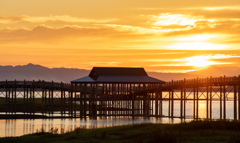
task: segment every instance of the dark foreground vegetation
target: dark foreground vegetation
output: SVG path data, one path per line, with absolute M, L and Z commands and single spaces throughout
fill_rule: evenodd
M 49 142 L 54 143 L 62 143 L 69 142 L 73 143 L 78 142 L 83 142 L 92 143 L 99 142 L 128 143 L 132 142 L 137 143 L 159 143 L 221 143 L 240 143 L 240 122 L 236 121 L 222 121 L 193 121 L 189 123 L 173 124 L 142 124 L 130 125 L 114 127 L 95 129 L 83 129 L 79 128 L 72 132 L 66 132 L 63 134 L 55 134 L 53 129 L 50 134 L 42 130 L 35 134 L 20 136 L 22 137 L 14 137 L 0 138 L 0 142 L 14 143 L 17 142 L 28 143 L 26 142 L 41 143 L 45 143 Z

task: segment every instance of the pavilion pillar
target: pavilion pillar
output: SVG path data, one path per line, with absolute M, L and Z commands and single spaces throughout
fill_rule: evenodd
M 158 111 L 159 107 L 159 103 L 158 105 L 159 99 L 159 89 L 157 86 L 156 90 L 157 89 L 155 93 L 155 117 L 158 117 L 159 116 L 158 112 L 159 114 L 159 109 Z

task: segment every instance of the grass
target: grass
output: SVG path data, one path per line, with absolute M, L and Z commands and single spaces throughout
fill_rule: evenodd
M 14 142 L 21 142 L 28 143 L 26 142 L 43 143 L 47 142 L 56 143 L 64 143 L 69 142 L 73 143 L 77 142 L 90 143 L 100 142 L 119 143 L 129 143 L 133 142 L 140 143 L 159 143 L 157 142 L 166 143 L 236 143 L 240 142 L 240 122 L 236 121 L 225 121 L 220 120 L 216 121 L 193 121 L 189 123 L 173 124 L 140 124 L 120 126 L 114 127 L 95 129 L 85 129 L 79 128 L 71 132 L 66 132 L 63 134 L 55 134 L 53 129 L 50 134 L 43 131 L 34 134 L 21 136 L 22 137 L 14 137 L 0 138 L 0 143 L 5 142 L 9 143 Z

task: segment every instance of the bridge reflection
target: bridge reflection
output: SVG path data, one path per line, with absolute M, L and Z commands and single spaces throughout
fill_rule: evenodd
M 166 118 L 164 119 L 155 119 L 157 118 L 146 119 L 140 118 L 136 120 L 132 120 L 132 118 L 114 118 L 102 119 L 98 118 L 98 120 L 94 120 L 86 119 L 88 120 L 74 118 L 64 119 L 56 119 L 50 118 L 52 119 L 12 119 L 0 120 L 0 125 L 1 129 L 0 136 L 1 137 L 22 136 L 23 135 L 35 133 L 40 133 L 41 131 L 62 134 L 73 131 L 78 128 L 83 129 L 90 129 L 108 127 L 115 126 L 132 124 L 145 123 L 177 123 L 181 121 L 179 120 L 170 120 Z

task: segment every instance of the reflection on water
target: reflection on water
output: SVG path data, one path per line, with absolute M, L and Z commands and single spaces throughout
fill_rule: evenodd
M 38 132 L 39 131 L 43 130 L 47 132 L 53 132 L 55 129 L 56 133 L 64 133 L 70 131 L 72 131 L 77 128 L 91 129 L 92 128 L 99 128 L 115 126 L 132 124 L 147 123 L 178 123 L 182 121 L 179 119 L 160 118 L 158 119 L 154 118 L 146 119 L 140 118 L 133 120 L 131 119 L 133 118 L 108 118 L 106 119 L 89 120 L 73 119 L 14 119 L 0 120 L 0 129 L 1 127 L 0 137 L 19 136 Z M 188 121 L 190 120 L 185 120 Z
M 160 119 L 152 118 L 147 119 L 141 118 L 137 118 L 133 120 L 130 118 L 113 118 L 115 117 L 109 118 L 98 118 L 97 120 L 83 119 L 18 119 L 4 120 L 0 120 L 0 127 L 1 131 L 0 133 L 0 137 L 19 136 L 34 133 L 42 130 L 50 132 L 58 128 L 57 133 L 64 133 L 68 131 L 72 131 L 77 128 L 87 128 L 85 129 L 94 128 L 98 128 L 114 126 L 142 123 L 178 123 L 184 121 L 189 121 L 193 119 L 193 101 L 188 100 L 186 103 L 186 119 L 181 120 L 177 118 L 172 119 L 166 118 L 158 118 Z M 229 93 L 227 97 L 226 106 L 226 119 L 233 119 L 233 93 Z M 220 119 L 220 101 L 213 100 L 218 98 L 217 95 L 213 96 L 212 109 L 212 119 Z M 203 118 L 203 119 L 207 117 L 206 101 L 202 100 L 198 103 L 199 111 L 199 118 Z M 179 118 L 180 114 L 180 101 L 174 101 L 174 116 Z M 168 116 L 169 112 L 169 101 L 163 101 L 163 115 Z M 155 103 L 153 103 L 153 112 L 155 112 Z

